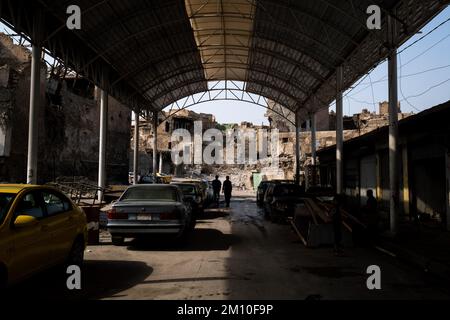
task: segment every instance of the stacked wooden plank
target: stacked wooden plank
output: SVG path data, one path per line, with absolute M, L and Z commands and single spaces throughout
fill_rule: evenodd
M 305 198 L 305 203 L 308 208 L 310 211 L 312 216 L 314 217 L 318 217 L 321 221 L 321 223 L 329 223 L 331 222 L 331 218 L 327 210 L 324 210 L 324 208 L 319 206 L 317 202 L 314 199 L 310 198 Z
M 334 232 L 332 222 L 332 216 L 333 204 L 321 201 L 315 198 L 304 198 L 304 206 L 297 208 L 295 215 L 289 221 L 292 227 L 304 245 L 310 247 L 316 247 L 322 245 L 329 245 L 333 244 L 334 238 Z M 355 225 L 365 228 L 366 226 L 355 217 L 346 211 L 341 209 L 342 218 L 344 241 L 348 243 L 351 241 L 351 234 Z

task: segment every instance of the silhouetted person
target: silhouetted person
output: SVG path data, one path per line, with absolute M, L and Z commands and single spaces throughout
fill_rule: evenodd
M 215 177 L 215 180 L 212 181 L 213 192 L 214 196 L 214 202 L 215 202 L 217 206 L 219 206 L 220 194 L 221 189 L 222 185 L 221 180 L 220 182 L 219 177 L 217 174 Z
M 340 255 L 343 253 L 342 244 L 341 246 L 342 238 L 342 209 L 344 198 L 343 200 L 343 195 L 337 194 L 336 194 L 334 198 L 334 207 L 331 212 L 334 236 L 334 249 L 335 255 Z
M 226 176 L 226 179 L 223 184 L 223 192 L 225 197 L 226 207 L 229 207 L 230 205 L 231 198 L 232 194 L 232 184 L 229 176 Z

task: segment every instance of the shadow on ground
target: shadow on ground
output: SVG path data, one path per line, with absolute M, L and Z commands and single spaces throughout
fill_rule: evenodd
M 206 251 L 227 250 L 232 246 L 240 242 L 240 238 L 231 234 L 225 234 L 216 229 L 202 228 L 194 230 L 185 242 L 179 242 L 169 237 L 153 236 L 138 238 L 131 240 L 128 244 L 127 249 L 133 251 Z
M 60 267 L 51 269 L 37 275 L 8 289 L 2 294 L 8 299 L 32 299 L 33 301 L 37 299 L 60 300 L 97 299 L 117 297 L 121 297 L 118 293 L 133 287 L 140 283 L 144 282 L 153 272 L 153 268 L 142 262 L 134 261 L 118 261 L 86 260 L 82 270 L 82 290 L 67 290 L 66 283 L 68 276 L 65 272 L 64 268 Z

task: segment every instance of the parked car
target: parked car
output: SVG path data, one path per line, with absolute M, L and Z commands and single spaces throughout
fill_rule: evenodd
M 49 186 L 15 185 L 0 184 L 0 286 L 5 286 L 15 283 L 43 270 L 59 264 L 79 265 L 83 263 L 85 249 L 87 241 L 87 222 L 85 213 L 65 195 L 57 189 Z
M 281 221 L 294 214 L 295 208 L 297 204 L 302 204 L 304 201 L 304 194 L 300 185 L 289 183 L 270 183 L 265 194 L 264 205 L 264 209 L 265 215 L 269 217 L 273 221 Z
M 138 184 L 154 184 L 155 182 L 155 177 L 154 179 L 153 175 L 145 175 L 139 178 L 141 179 L 138 180 Z
M 280 183 L 288 184 L 292 184 L 295 182 L 292 180 L 286 180 L 277 179 L 273 180 L 270 180 L 262 181 L 259 185 L 257 189 L 257 197 L 256 199 L 257 205 L 262 206 L 264 202 L 264 197 L 267 189 L 270 184 L 282 184 Z
M 206 204 L 208 205 L 212 203 L 213 203 L 214 199 L 214 190 L 212 185 L 212 181 L 208 181 L 207 196 L 206 200 Z
M 181 190 L 183 194 L 184 200 L 189 202 L 191 205 L 195 217 L 203 213 L 204 207 L 204 201 L 202 197 L 202 193 L 200 188 L 198 184 L 192 183 L 179 183 L 173 182 L 172 185 L 174 185 L 178 186 Z
M 193 227 L 194 223 L 191 205 L 188 201 L 184 201 L 182 192 L 178 186 L 167 184 L 150 184 L 146 185 L 137 185 L 128 187 L 119 199 L 108 212 L 108 219 L 107 228 L 111 235 L 113 245 L 123 245 L 125 237 L 136 237 L 141 235 L 160 234 L 165 234 L 172 235 L 178 239 L 184 239 L 185 237 Z
M 190 178 L 173 178 L 172 181 L 174 183 L 192 183 L 197 184 L 201 192 L 202 199 L 203 203 L 207 198 L 207 189 L 208 187 L 206 179 L 205 181 L 204 181 L 200 179 Z
M 171 183 L 172 179 L 172 177 L 173 176 L 162 173 L 157 173 L 157 183 L 167 184 Z
M 257 190 L 256 199 L 257 205 L 261 206 L 264 202 L 264 196 L 268 186 L 269 186 L 270 182 L 271 181 L 261 181 L 261 182 L 258 186 Z

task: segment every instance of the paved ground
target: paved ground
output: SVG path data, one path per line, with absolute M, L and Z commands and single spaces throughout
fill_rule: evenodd
M 331 248 L 306 249 L 298 240 L 288 225 L 274 224 L 263 219 L 262 213 L 255 205 L 254 196 L 242 194 L 233 200 L 231 209 L 217 209 L 208 211 L 205 219 L 200 221 L 188 245 L 183 248 L 161 243 L 161 238 L 150 243 L 131 240 L 123 247 L 115 247 L 110 244 L 107 237 L 102 237 L 104 243 L 100 246 L 90 246 L 86 254 L 86 265 L 83 275 L 83 290 L 79 292 L 69 292 L 64 289 L 65 279 L 60 270 L 52 270 L 36 277 L 14 288 L 11 296 L 23 297 L 27 295 L 49 298 L 132 299 L 305 299 L 309 298 L 330 299 L 450 299 L 449 293 L 415 269 L 407 267 L 388 256 L 369 249 L 347 248 L 344 257 L 334 257 Z M 369 291 L 366 286 L 366 267 L 373 264 L 380 265 L 382 273 L 382 291 Z

